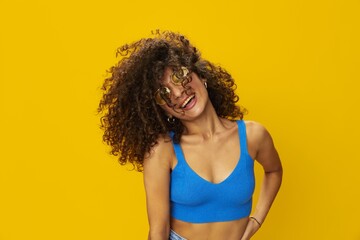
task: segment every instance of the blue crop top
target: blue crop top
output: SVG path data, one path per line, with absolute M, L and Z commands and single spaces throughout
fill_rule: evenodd
M 176 219 L 187 222 L 194 223 L 199 223 L 220 222 L 236 220 L 250 215 L 252 206 L 252 197 L 254 190 L 255 183 L 254 174 L 254 162 L 247 150 L 246 133 L 246 128 L 243 120 L 237 120 L 241 154 L 237 164 L 233 171 L 226 179 L 219 183 L 212 183 L 199 176 L 195 171 L 190 168 L 185 159 L 180 144 L 173 144 L 178 163 L 171 173 L 170 180 L 170 194 L 171 216 Z

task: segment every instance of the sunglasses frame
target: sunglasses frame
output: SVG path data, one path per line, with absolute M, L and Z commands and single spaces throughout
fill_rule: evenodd
M 155 91 L 154 96 L 156 103 L 161 106 L 167 104 L 167 105 L 171 105 L 171 99 L 170 101 L 171 94 L 171 90 L 167 87 L 161 87 Z M 183 81 L 188 78 L 188 76 L 190 72 L 187 67 L 182 66 L 179 71 L 175 71 L 170 75 L 171 83 L 177 86 L 178 86 L 182 85 Z

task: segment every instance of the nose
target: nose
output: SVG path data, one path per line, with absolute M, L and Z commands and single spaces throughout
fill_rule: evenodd
M 184 91 L 184 87 L 181 85 L 177 86 L 174 86 L 171 91 L 174 98 L 176 98 L 176 99 L 181 97 L 183 95 Z

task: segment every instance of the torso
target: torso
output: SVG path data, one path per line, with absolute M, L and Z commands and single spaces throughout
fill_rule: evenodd
M 232 171 L 235 167 L 239 159 L 240 153 L 238 131 L 236 122 L 231 122 L 227 127 L 227 131 L 222 132 L 208 140 L 204 140 L 197 136 L 193 136 L 183 135 L 181 141 L 181 147 L 185 156 L 186 161 L 191 168 L 193 170 L 201 177 L 209 182 L 218 183 L 223 181 Z M 172 161 L 173 170 L 177 163 L 177 159 L 174 154 Z M 202 159 L 206 160 L 205 163 Z
M 239 147 L 239 139 L 238 130 L 236 122 L 232 122 L 227 120 L 222 120 L 225 130 L 220 133 L 215 135 L 210 139 L 204 139 L 197 136 L 183 135 L 180 143 L 187 162 L 191 169 L 195 172 L 202 178 L 213 183 L 220 183 L 229 176 L 237 165 L 241 153 Z M 215 239 L 224 239 L 231 240 L 240 239 L 244 232 L 248 221 L 247 217 L 232 221 L 195 224 L 178 220 L 173 218 L 171 220 L 171 228 L 180 235 L 188 239 Z M 248 142 L 248 154 L 255 160 L 256 149 Z M 171 162 L 173 170 L 177 164 L 177 160 L 174 153 Z M 251 133 L 247 127 L 247 139 Z M 202 161 L 200 163 L 199 159 L 206 159 L 206 162 Z M 246 121 L 246 126 L 250 125 Z

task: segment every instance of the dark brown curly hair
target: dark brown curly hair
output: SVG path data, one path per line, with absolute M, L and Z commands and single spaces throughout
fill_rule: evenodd
M 163 75 L 166 67 L 174 69 L 185 67 L 207 81 L 207 88 L 208 94 L 218 116 L 232 120 L 243 118 L 245 110 L 234 104 L 240 99 L 235 93 L 236 85 L 230 74 L 220 66 L 216 66 L 210 62 L 201 58 L 199 50 L 191 45 L 188 39 L 180 34 L 168 31 L 161 32 L 157 29 L 150 38 L 144 38 L 130 44 L 126 44 L 117 49 L 116 56 L 121 58 L 117 64 L 109 69 L 110 76 L 106 78 L 101 88 L 104 92 L 97 111 L 102 114 L 100 127 L 104 130 L 103 141 L 112 147 L 110 153 L 119 157 L 119 162 L 123 165 L 130 162 L 138 171 L 142 171 L 143 161 L 146 155 L 157 142 L 159 136 L 167 136 L 170 131 L 174 131 L 174 141 L 179 142 L 184 129 L 182 122 L 177 120 L 173 123 L 169 123 L 164 110 L 154 101 L 154 94 L 159 86 L 159 82 Z

